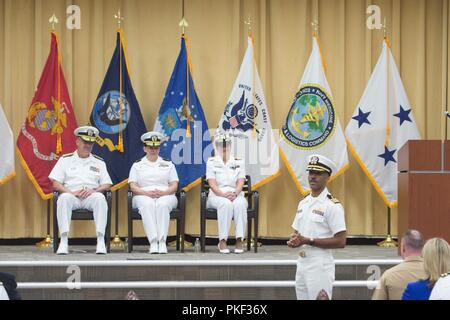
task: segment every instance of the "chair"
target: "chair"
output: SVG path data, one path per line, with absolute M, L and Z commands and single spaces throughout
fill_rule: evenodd
M 178 200 L 177 208 L 173 209 L 170 214 L 170 220 L 176 219 L 176 249 L 177 251 L 181 249 L 181 252 L 184 253 L 185 226 L 185 216 L 186 196 L 186 192 L 182 190 L 178 189 L 176 193 L 176 196 Z M 129 187 L 128 194 L 128 247 L 128 252 L 131 253 L 133 249 L 133 220 L 142 220 L 141 216 L 137 208 L 132 208 L 132 199 L 134 195 Z
M 60 240 L 59 235 L 59 231 L 57 219 L 57 203 L 60 193 L 56 191 L 53 194 L 53 240 L 53 247 L 55 254 L 58 248 Z M 107 248 L 107 252 L 110 253 L 111 217 L 112 191 L 110 191 L 103 192 L 107 201 L 108 208 L 107 217 L 107 223 L 105 233 L 105 243 Z M 71 220 L 94 220 L 93 213 L 92 211 L 85 209 L 72 210 L 72 216 Z
M 259 203 L 259 192 L 251 190 L 251 177 L 247 174 L 245 183 L 243 187 L 243 191 L 248 202 L 247 217 L 248 220 L 247 225 L 248 230 L 247 233 L 247 250 L 251 251 L 252 227 L 252 222 L 254 219 L 254 252 L 257 253 L 258 231 Z M 206 220 L 217 220 L 217 210 L 206 208 L 207 198 L 210 191 L 210 187 L 206 178 L 206 176 L 203 176 L 201 182 L 200 206 L 201 206 L 200 222 L 201 244 L 202 252 L 205 252 L 206 232 Z

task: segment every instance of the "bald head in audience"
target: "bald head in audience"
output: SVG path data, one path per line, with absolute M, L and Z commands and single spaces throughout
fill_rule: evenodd
M 418 231 L 413 229 L 408 229 L 403 235 L 401 239 L 400 253 L 403 259 L 410 256 L 422 256 L 422 250 L 425 242 L 422 233 Z

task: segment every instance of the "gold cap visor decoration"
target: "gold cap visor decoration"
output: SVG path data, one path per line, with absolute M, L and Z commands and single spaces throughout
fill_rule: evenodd
M 146 133 L 141 136 L 141 140 L 145 146 L 147 146 L 151 148 L 159 148 L 163 142 L 164 141 L 164 137 L 160 132 L 156 132 L 152 131 L 153 132 L 148 132 Z
M 75 129 L 74 134 L 78 137 L 82 139 L 84 141 L 90 143 L 94 143 L 99 134 L 99 132 L 97 128 L 89 126 L 85 126 Z

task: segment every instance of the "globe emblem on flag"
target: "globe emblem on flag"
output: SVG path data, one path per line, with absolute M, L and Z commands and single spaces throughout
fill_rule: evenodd
M 336 125 L 335 113 L 331 97 L 327 94 L 325 90 L 318 86 L 312 85 L 306 85 L 301 87 L 299 91 L 296 95 L 285 124 L 282 129 L 282 137 L 290 144 L 299 149 L 311 149 L 318 148 L 328 140 L 334 132 Z
M 45 132 L 51 130 L 55 124 L 56 120 L 55 113 L 47 108 L 45 104 L 41 102 L 35 102 L 31 107 L 28 116 L 29 124 L 31 128 L 36 128 L 40 131 Z
M 130 119 L 130 107 L 125 95 L 123 93 L 120 100 L 120 93 L 117 91 L 109 91 L 104 94 L 96 101 L 92 115 L 93 115 L 94 126 L 104 133 L 109 134 L 115 134 L 125 130 Z

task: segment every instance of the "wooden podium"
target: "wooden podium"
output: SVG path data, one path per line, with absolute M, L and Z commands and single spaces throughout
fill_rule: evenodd
M 450 140 L 443 143 L 439 140 L 413 140 L 408 142 L 399 150 L 398 159 L 398 215 L 398 231 L 399 239 L 404 232 L 408 229 L 416 229 L 422 232 L 425 238 L 441 237 L 450 242 Z

